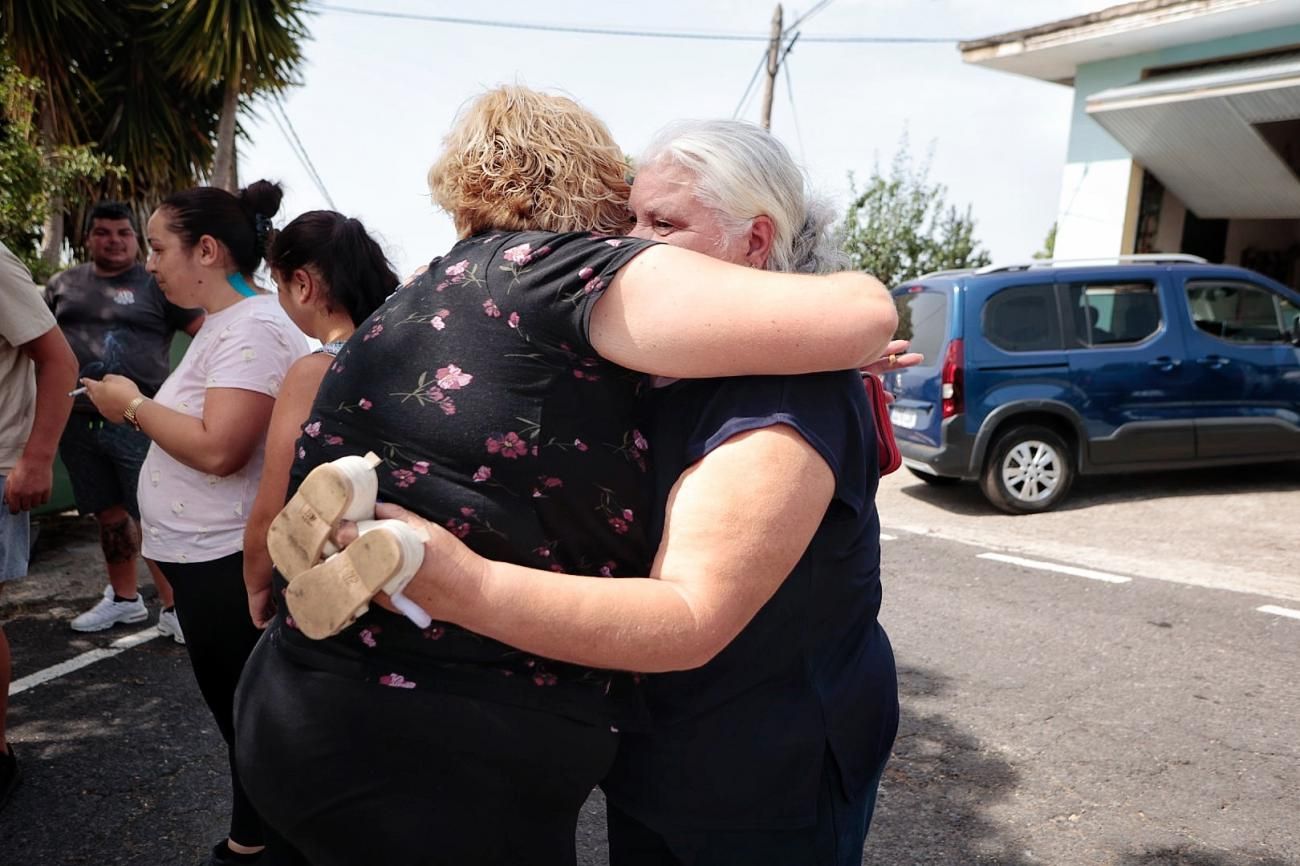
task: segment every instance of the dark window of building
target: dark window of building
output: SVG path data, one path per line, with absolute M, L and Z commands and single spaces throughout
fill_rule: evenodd
M 1054 350 L 1063 348 L 1061 332 L 1054 285 L 1017 286 L 1002 290 L 991 297 L 985 305 L 983 313 L 983 332 L 990 343 L 1006 351 L 1015 352 Z

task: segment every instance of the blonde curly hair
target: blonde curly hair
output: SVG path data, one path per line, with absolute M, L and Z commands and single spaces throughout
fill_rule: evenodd
M 444 151 L 428 172 L 428 182 L 434 202 L 452 216 L 461 238 L 490 230 L 590 231 L 620 234 L 628 229 L 629 165 L 603 122 L 569 98 L 538 92 L 517 84 L 491 89 L 471 102 L 444 140 Z

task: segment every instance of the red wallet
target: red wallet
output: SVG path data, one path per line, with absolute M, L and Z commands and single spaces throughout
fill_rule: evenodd
M 901 468 L 902 458 L 895 439 L 884 389 L 880 380 L 876 375 L 868 374 L 863 376 L 864 385 L 866 389 L 869 403 L 874 417 L 878 450 L 879 470 L 881 476 L 889 474 Z

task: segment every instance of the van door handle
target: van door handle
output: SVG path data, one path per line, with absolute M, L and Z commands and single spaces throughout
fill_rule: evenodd
M 1163 372 L 1171 372 L 1181 365 L 1181 360 L 1166 356 L 1161 356 L 1148 362 L 1148 366 L 1154 368 L 1158 369 Z
M 1219 355 L 1210 355 L 1196 359 L 1197 363 L 1208 368 L 1215 370 L 1221 369 L 1230 363 L 1230 359 Z

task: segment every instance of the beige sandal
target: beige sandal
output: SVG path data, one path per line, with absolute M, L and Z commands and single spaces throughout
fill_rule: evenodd
M 334 549 L 329 539 L 341 520 L 361 521 L 373 518 L 378 485 L 375 468 L 383 461 L 372 452 L 363 457 L 349 456 L 316 467 L 310 472 L 292 498 L 273 520 L 268 530 L 267 543 L 272 561 L 283 577 L 289 582 L 318 563 Z
M 286 602 L 295 625 L 302 633 L 313 639 L 322 639 L 337 634 L 367 611 L 370 600 L 381 590 L 387 592 L 402 611 L 418 625 L 428 626 L 429 616 L 400 594 L 421 564 L 427 534 L 397 520 L 363 521 L 358 524 L 359 537 L 341 551 L 331 556 L 322 563 L 300 574 L 290 583 L 285 592 Z

